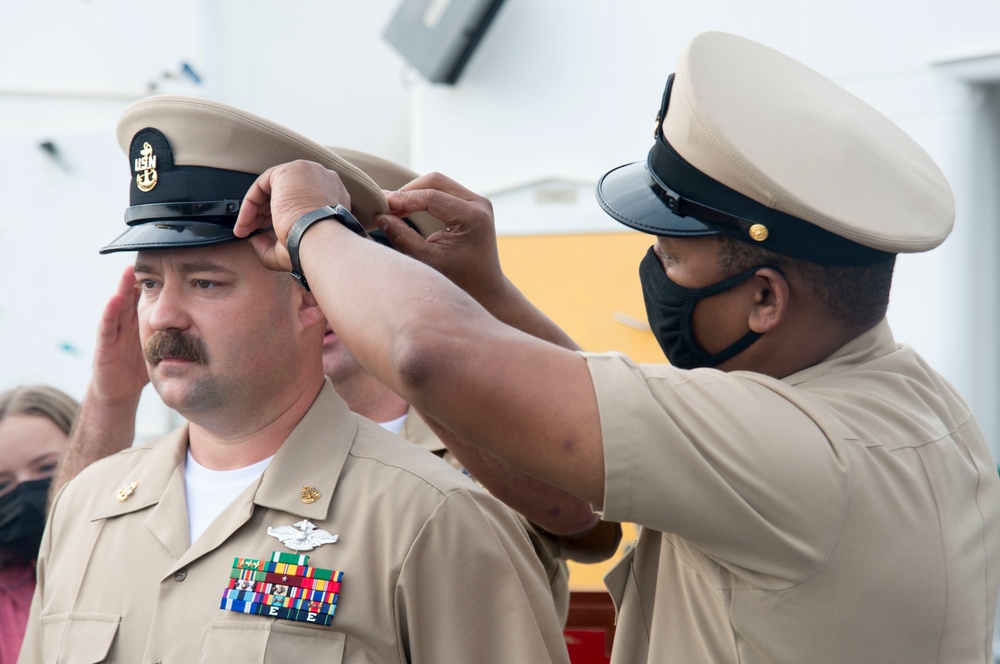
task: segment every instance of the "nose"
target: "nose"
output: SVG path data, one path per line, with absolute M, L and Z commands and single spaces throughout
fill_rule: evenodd
M 159 332 L 178 331 L 186 330 L 191 326 L 191 322 L 182 289 L 177 285 L 168 281 L 159 288 L 154 298 L 147 302 L 146 311 L 148 323 L 152 330 Z

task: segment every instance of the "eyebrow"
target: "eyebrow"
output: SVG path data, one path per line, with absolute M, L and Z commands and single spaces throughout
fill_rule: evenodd
M 180 272 L 184 274 L 212 272 L 210 273 L 224 273 L 232 275 L 236 275 L 236 272 L 222 265 L 208 261 L 194 262 L 180 263 L 178 267 Z M 158 271 L 150 264 L 137 262 L 134 266 L 133 273 L 145 273 L 154 274 Z

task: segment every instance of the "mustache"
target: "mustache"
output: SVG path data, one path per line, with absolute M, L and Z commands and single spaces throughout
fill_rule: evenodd
M 142 349 L 143 355 L 147 363 L 157 365 L 162 359 L 180 359 L 201 364 L 207 364 L 207 351 L 202 340 L 183 333 L 169 333 L 157 332 L 147 340 Z

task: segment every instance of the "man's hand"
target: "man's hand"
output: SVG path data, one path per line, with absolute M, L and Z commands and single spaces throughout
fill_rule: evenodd
M 432 173 L 420 177 L 395 192 L 385 192 L 393 214 L 380 216 L 375 220 L 396 249 L 434 268 L 489 309 L 490 301 L 509 286 L 500 266 L 492 206 L 488 199 L 472 192 L 454 181 L 438 173 Z M 425 240 L 400 218 L 417 211 L 425 211 L 447 224 L 447 229 L 433 233 Z
M 438 172 L 419 177 L 396 192 L 385 192 L 393 215 L 381 215 L 375 219 L 395 248 L 435 269 L 471 296 L 497 319 L 531 335 L 572 350 L 579 348 L 569 336 L 528 301 L 503 273 L 500 263 L 492 205 L 488 199 L 472 192 Z M 425 240 L 400 218 L 417 211 L 425 211 L 446 223 L 447 230 L 435 232 Z
M 258 177 L 245 196 L 233 232 L 238 237 L 245 237 L 272 227 L 272 231 L 254 236 L 250 240 L 266 268 L 282 271 L 290 271 L 291 267 L 286 247 L 287 235 L 292 225 L 305 214 L 320 207 L 341 204 L 350 209 L 350 197 L 337 173 L 313 162 L 299 160 L 270 168 Z
M 136 305 L 140 294 L 132 267 L 128 267 L 122 274 L 116 291 L 109 300 L 100 320 L 93 363 L 93 374 L 64 454 L 53 478 L 49 495 L 51 500 L 63 485 L 74 477 L 90 463 L 126 448 L 132 443 L 135 433 L 135 417 L 142 389 L 150 381 L 142 354 Z
M 96 348 L 93 363 L 93 374 L 86 398 L 98 400 L 107 406 L 116 407 L 126 406 L 137 403 L 141 390 L 149 381 L 148 375 L 140 344 L 138 319 L 136 307 L 140 295 L 132 267 L 128 267 L 122 274 L 116 291 L 108 301 L 99 324 Z

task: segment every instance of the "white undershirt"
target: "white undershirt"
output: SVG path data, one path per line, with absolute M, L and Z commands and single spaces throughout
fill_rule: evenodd
M 211 470 L 199 464 L 188 450 L 185 468 L 185 491 L 189 524 L 190 542 L 194 543 L 207 528 L 233 501 L 237 496 L 259 478 L 273 458 L 273 456 L 249 466 L 233 470 L 223 471 Z
M 407 413 L 405 413 L 398 418 L 384 422 L 378 423 L 385 429 L 396 434 L 400 434 L 407 418 Z
M 189 526 L 190 542 L 194 543 L 207 528 L 233 501 L 237 496 L 259 478 L 272 460 L 273 456 L 247 467 L 228 471 L 219 471 L 208 469 L 197 462 L 188 449 L 185 470 L 185 489 Z M 405 413 L 401 417 L 379 424 L 384 428 L 396 434 L 401 432 L 407 417 Z

